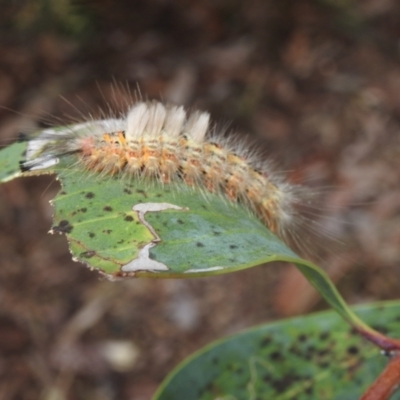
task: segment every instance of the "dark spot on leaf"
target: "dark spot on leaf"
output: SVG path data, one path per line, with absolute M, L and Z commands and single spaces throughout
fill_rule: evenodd
M 213 357 L 212 362 L 214 365 L 218 364 L 219 363 L 219 359 L 217 357 Z
M 229 248 L 232 249 L 236 249 L 239 247 L 236 245 L 229 245 Z
M 221 235 L 221 232 L 217 231 L 213 231 L 213 235 L 217 236 Z
M 270 354 L 270 358 L 274 361 L 277 361 L 282 359 L 282 355 L 279 351 L 275 351 Z
M 278 393 L 280 393 L 286 390 L 288 386 L 288 382 L 287 382 L 285 377 L 281 379 L 272 380 L 271 384 Z
M 89 232 L 89 237 L 91 238 L 95 237 L 95 233 L 91 232 Z
M 355 355 L 359 353 L 359 351 L 358 347 L 354 346 L 350 346 L 347 348 L 347 352 L 352 355 Z
M 320 362 L 319 361 L 318 365 L 320 368 L 324 369 L 328 368 L 330 364 L 328 363 L 330 362 L 324 361 Z
M 265 347 L 271 344 L 272 340 L 273 339 L 269 336 L 267 336 L 263 338 L 260 344 L 262 346 L 260 347 Z
M 126 241 L 123 239 L 122 239 L 118 241 L 117 244 L 122 244 Z
M 290 385 L 295 384 L 295 383 L 300 381 L 302 382 L 304 378 L 301 376 L 291 373 L 290 373 L 285 376 L 285 377 L 287 384 Z
M 87 212 L 87 208 L 85 207 L 84 207 L 79 210 L 83 213 L 86 213 Z
M 61 220 L 58 226 L 54 226 L 51 230 L 55 233 L 69 233 L 72 231 L 73 227 L 67 220 Z
M 96 252 L 94 251 L 85 251 L 87 252 L 82 252 L 80 255 L 80 257 L 85 258 L 90 258 L 96 255 Z
M 108 230 L 103 230 L 102 232 L 107 234 L 111 234 L 112 232 L 112 230 L 110 229 L 106 229 Z
M 322 349 L 318 351 L 318 356 L 323 357 L 329 354 L 331 352 L 327 349 Z
M 200 242 L 197 242 L 196 245 L 198 247 L 204 247 L 204 244 Z
M 306 352 L 308 354 L 311 356 L 316 350 L 314 346 L 312 345 L 311 345 L 307 347 Z
M 67 193 L 68 192 L 62 191 L 61 190 L 60 195 L 66 195 Z
M 301 334 L 298 336 L 298 340 L 301 342 L 305 342 L 307 340 L 307 336 L 305 334 Z
M 92 192 L 88 192 L 85 196 L 86 198 L 91 199 L 95 197 L 94 193 Z
M 289 348 L 289 352 L 300 357 L 302 356 L 302 354 L 300 350 L 294 345 L 293 345 Z
M 134 218 L 132 216 L 128 215 L 126 216 L 125 216 L 124 220 L 128 222 L 130 222 L 134 220 Z
M 182 225 L 183 224 L 185 223 L 180 219 L 179 220 L 178 218 L 177 223 Z
M 209 382 L 206 387 L 206 391 L 209 392 L 213 392 L 218 391 L 218 388 L 217 388 L 215 383 L 213 382 Z
M 130 189 L 126 188 L 125 187 L 124 192 L 128 194 L 132 194 L 132 191 Z
M 145 191 L 141 189 L 137 189 L 136 191 L 137 193 L 142 195 L 147 198 L 147 195 Z
M 264 375 L 263 377 L 263 381 L 267 383 L 271 382 L 272 379 L 270 375 Z
M 320 340 L 323 340 L 321 341 L 328 339 L 329 335 L 329 332 L 322 332 L 319 336 Z
M 106 206 L 102 209 L 105 211 L 110 212 L 112 211 L 112 207 L 108 206 Z
M 310 386 L 305 389 L 305 394 L 311 395 L 313 393 L 313 389 L 312 386 Z

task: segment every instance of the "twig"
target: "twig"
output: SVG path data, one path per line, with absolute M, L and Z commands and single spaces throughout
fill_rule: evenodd
M 390 354 L 391 359 L 385 369 L 363 395 L 359 400 L 388 400 L 392 394 L 400 384 L 400 351 L 395 351 Z

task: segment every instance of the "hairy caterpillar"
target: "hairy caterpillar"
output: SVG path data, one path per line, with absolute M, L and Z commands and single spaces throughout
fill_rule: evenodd
M 108 175 L 118 175 L 135 179 L 155 179 L 166 184 L 177 182 L 183 182 L 192 187 L 197 187 L 212 193 L 219 193 L 231 201 L 243 203 L 253 211 L 269 229 L 285 241 L 297 248 L 302 247 L 297 229 L 305 220 L 298 209 L 307 204 L 307 191 L 304 187 L 286 182 L 269 167 L 243 146 L 211 132 L 209 114 L 205 112 L 194 112 L 188 115 L 182 106 L 165 105 L 159 102 L 137 102 L 129 111 L 125 119 L 107 119 L 82 123 L 71 127 L 68 133 L 59 134 L 54 130 L 46 130 L 37 138 L 29 142 L 26 159 L 21 165 L 22 170 L 40 169 L 57 163 L 60 156 L 68 154 L 77 154 L 79 162 L 88 170 Z

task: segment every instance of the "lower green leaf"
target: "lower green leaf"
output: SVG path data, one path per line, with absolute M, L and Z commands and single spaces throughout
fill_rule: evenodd
M 357 399 L 375 379 L 387 363 L 387 358 L 375 347 L 353 332 L 336 313 L 329 311 L 260 326 L 212 344 L 201 350 L 177 367 L 162 384 L 152 400 L 259 400 L 263 399 L 284 400 L 350 400 Z M 400 331 L 400 301 L 357 307 L 356 312 L 372 326 L 384 327 L 390 335 Z M 400 393 L 393 395 L 392 400 L 400 400 Z

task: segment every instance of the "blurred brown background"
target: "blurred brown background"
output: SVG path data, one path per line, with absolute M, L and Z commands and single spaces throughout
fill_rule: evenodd
M 100 109 L 119 109 L 129 99 L 127 88 L 133 93 L 139 87 L 143 97 L 160 99 L 210 111 L 218 126 L 248 136 L 271 156 L 293 181 L 331 188 L 323 203 L 324 227 L 345 244 L 338 246 L 327 243 L 322 262 L 349 303 L 398 298 L 400 290 L 400 183 L 400 4 L 394 0 L 351 0 L 338 2 L 330 0 L 202 0 L 99 1 L 2 0 L 0 9 L 0 145 L 14 141 L 19 131 L 32 132 L 35 128 L 83 118 L 89 112 L 97 116 Z M 180 281 L 135 280 L 119 283 L 103 282 L 97 274 L 72 261 L 64 237 L 46 235 L 51 225 L 52 210 L 48 203 L 59 187 L 50 176 L 16 181 L 0 186 L 0 399 L 84 400 L 89 399 L 149 399 L 167 372 L 186 356 L 212 340 L 261 322 L 327 307 L 291 266 L 277 264 L 219 277 Z

